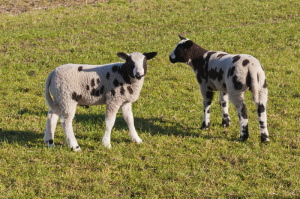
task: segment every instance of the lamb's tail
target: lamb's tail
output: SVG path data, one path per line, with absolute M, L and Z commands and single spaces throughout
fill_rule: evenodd
M 55 103 L 50 94 L 49 87 L 50 86 L 53 75 L 53 71 L 52 71 L 47 78 L 45 86 L 45 97 L 47 106 L 51 109 L 49 110 L 56 110 L 60 107 L 57 106 L 59 105 Z
M 265 101 L 267 97 L 267 93 L 266 78 L 263 70 L 259 65 L 259 68 L 254 67 L 250 67 L 248 72 L 247 79 L 247 83 L 251 85 L 248 86 L 250 86 L 253 98 L 253 99 L 256 104 L 261 103 L 262 100 Z

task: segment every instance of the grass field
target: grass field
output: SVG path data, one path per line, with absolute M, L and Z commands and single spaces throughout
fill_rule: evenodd
M 4 0 L 0 0 L 0 198 L 154 198 L 201 198 L 205 197 L 238 198 L 300 198 L 300 17 L 300 2 L 296 0 L 276 0 L 272 1 L 246 0 L 220 0 L 212 1 L 200 0 L 154 1 L 126 0 L 94 1 L 49 0 L 41 1 L 32 0 L 11 2 Z M 66 63 L 102 64 L 120 61 L 115 53 L 120 52 L 142 52 L 157 51 L 159 56 L 148 62 L 148 71 L 140 98 L 133 106 L 136 128 L 144 143 L 138 146 L 130 141 L 127 125 L 119 112 L 112 134 L 112 149 L 106 149 L 100 144 L 105 129 L 104 122 L 105 106 L 93 106 L 89 108 L 78 107 L 73 124 L 77 139 L 82 150 L 79 154 L 68 149 L 62 128 L 59 122 L 56 131 L 55 148 L 47 149 L 43 141 L 43 137 L 48 109 L 44 99 L 44 86 L 47 76 L 54 68 Z M 269 91 L 269 98 L 267 111 L 269 132 L 271 142 L 267 145 L 260 143 L 258 123 L 255 105 L 251 100 L 250 92 L 246 93 L 246 101 L 248 112 L 250 136 L 247 142 L 238 142 L 239 128 L 237 113 L 230 103 L 231 127 L 224 129 L 221 125 L 221 111 L 216 94 L 211 111 L 211 128 L 206 131 L 200 130 L 203 116 L 202 101 L 198 84 L 191 69 L 185 64 L 171 64 L 167 58 L 179 40 L 178 34 L 188 37 L 208 50 L 218 50 L 236 54 L 241 53 L 253 55 L 260 60 L 265 70 Z

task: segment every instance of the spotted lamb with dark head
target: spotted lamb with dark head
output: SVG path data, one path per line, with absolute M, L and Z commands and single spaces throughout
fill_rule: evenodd
M 241 133 L 240 140 L 242 141 L 247 140 L 249 136 L 248 125 L 248 119 L 246 106 L 244 102 L 244 92 L 248 90 L 252 92 L 253 99 L 256 104 L 260 131 L 261 140 L 264 142 L 269 142 L 269 134 L 267 128 L 267 122 L 266 107 L 268 91 L 266 81 L 266 77 L 263 69 L 259 61 L 251 55 L 242 54 L 234 55 L 219 51 L 208 51 L 186 38 L 179 36 L 181 40 L 174 49 L 169 58 L 172 63 L 182 62 L 190 65 L 194 72 L 198 81 L 203 98 L 204 116 L 202 126 L 203 129 L 207 129 L 210 124 L 210 108 L 214 93 L 214 91 L 219 91 L 220 95 L 219 101 L 222 109 L 222 124 L 224 127 L 228 127 L 230 123 L 230 118 L 228 112 L 229 98 L 236 108 L 238 113 Z
M 147 60 L 154 58 L 157 54 L 156 52 L 144 53 L 135 52 L 131 54 L 121 53 L 116 54 L 126 63 L 116 63 L 104 65 L 93 65 L 71 64 L 63 65 L 53 70 L 49 75 L 46 82 L 45 91 L 46 102 L 49 108 L 48 116 L 44 140 L 48 147 L 54 147 L 54 133 L 59 115 L 61 117 L 61 121 L 66 138 L 68 146 L 75 151 L 81 150 L 78 144 L 73 131 L 72 123 L 75 113 L 77 105 L 85 106 L 106 104 L 105 127 L 106 127 L 104 135 L 102 139 L 102 144 L 106 147 L 111 148 L 110 139 L 111 131 L 115 121 L 117 112 L 121 108 L 124 118 L 129 128 L 131 140 L 139 144 L 142 142 L 135 129 L 132 111 L 132 103 L 138 99 L 144 80 L 147 70 Z

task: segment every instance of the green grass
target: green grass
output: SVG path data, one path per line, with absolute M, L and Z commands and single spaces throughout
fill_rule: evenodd
M 264 198 L 268 197 L 283 198 L 300 198 L 300 78 L 300 5 L 298 0 L 284 1 L 277 0 L 271 1 L 228 1 L 183 0 L 173 1 L 141 1 L 122 1 L 97 2 L 93 4 L 77 4 L 68 7 L 50 6 L 49 1 L 43 1 L 50 9 L 25 9 L 30 11 L 19 14 L 3 12 L 0 16 L 0 190 L 1 198 L 131 198 L 198 198 L 209 197 L 234 198 L 238 197 Z M 56 148 L 47 149 L 42 140 L 46 124 L 47 109 L 44 98 L 44 84 L 49 73 L 58 66 L 67 63 L 101 64 L 121 61 L 115 54 L 120 51 L 129 52 L 138 51 L 142 52 L 157 51 L 159 56 L 148 62 L 148 71 L 140 98 L 133 106 L 136 128 L 144 143 L 138 146 L 130 141 L 127 125 L 119 112 L 112 134 L 112 149 L 108 150 L 100 144 L 105 129 L 104 122 L 105 106 L 95 106 L 88 109 L 78 107 L 73 124 L 77 139 L 82 149 L 81 153 L 74 153 L 68 149 L 60 122 L 57 128 L 55 138 Z M 232 125 L 224 130 L 221 126 L 221 112 L 216 94 L 211 111 L 211 128 L 207 131 L 200 130 L 203 116 L 202 99 L 196 79 L 191 69 L 185 64 L 171 64 L 168 60 L 169 55 L 179 40 L 177 34 L 188 37 L 208 50 L 219 50 L 235 54 L 240 53 L 251 54 L 258 58 L 264 66 L 269 90 L 268 112 L 268 125 L 271 141 L 269 145 L 260 144 L 257 114 L 249 92 L 245 94 L 249 120 L 250 139 L 245 143 L 238 142 L 239 127 L 237 114 L 231 103 L 229 112 L 232 120 Z M 52 1 L 57 6 L 62 1 Z M 28 7 L 31 1 L 26 1 Z

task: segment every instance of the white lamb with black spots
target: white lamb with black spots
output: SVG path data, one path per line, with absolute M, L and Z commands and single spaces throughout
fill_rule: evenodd
M 253 99 L 256 104 L 259 123 L 260 134 L 262 142 L 269 142 L 269 134 L 267 128 L 267 122 L 266 107 L 268 91 L 266 81 L 266 77 L 263 69 L 260 63 L 257 59 L 250 55 L 243 54 L 233 55 L 218 51 L 208 51 L 186 38 L 179 36 L 181 40 L 170 55 L 169 58 L 172 63 L 176 63 L 179 62 L 188 64 L 193 69 L 200 87 L 203 97 L 204 117 L 201 129 L 207 129 L 210 125 L 210 108 L 214 93 L 214 91 L 219 91 L 220 95 L 219 101 L 222 109 L 222 124 L 224 127 L 228 127 L 230 123 L 230 118 L 228 112 L 229 98 L 236 108 L 238 113 L 241 133 L 240 141 L 244 141 L 248 139 L 249 135 L 248 126 L 248 119 L 246 106 L 244 102 L 244 92 L 248 90 L 252 92 Z
M 154 58 L 157 54 L 156 52 L 144 53 L 135 52 L 129 55 L 125 53 L 117 53 L 118 57 L 127 62 L 124 63 L 115 63 L 104 65 L 93 65 L 71 64 L 62 65 L 51 72 L 46 80 L 45 93 L 46 102 L 49 109 L 44 140 L 48 147 L 54 147 L 54 133 L 59 116 L 61 116 L 61 122 L 66 138 L 68 146 L 75 151 L 81 150 L 78 144 L 73 131 L 72 123 L 75 113 L 77 105 L 85 106 L 106 104 L 105 127 L 105 132 L 101 143 L 106 147 L 111 148 L 110 138 L 112 128 L 115 122 L 116 115 L 120 107 L 124 118 L 129 128 L 131 140 L 139 144 L 142 142 L 135 129 L 132 108 L 132 103 L 138 99 L 144 80 L 147 70 L 147 60 Z

